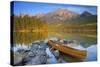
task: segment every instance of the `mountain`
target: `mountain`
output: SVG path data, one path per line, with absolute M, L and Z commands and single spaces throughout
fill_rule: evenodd
M 85 11 L 84 12 L 75 18 L 70 20 L 65 19 L 67 20 L 63 21 L 66 23 L 69 23 L 72 24 L 70 23 L 74 24 L 72 23 L 76 24 L 80 24 L 84 23 L 82 24 L 87 23 L 93 23 L 97 22 L 97 15 L 93 15 L 92 13 Z
M 80 16 L 84 16 L 85 17 L 93 15 L 89 12 L 88 11 L 84 11 Z
M 38 18 L 44 20 L 51 23 L 54 22 L 62 22 L 66 20 L 70 20 L 75 18 L 79 16 L 79 14 L 71 11 L 67 9 L 60 8 L 56 10 L 45 14 L 39 14 L 35 16 Z
M 79 20 L 85 22 L 90 22 L 88 23 L 93 22 L 97 22 L 97 15 L 93 15 L 92 13 L 86 11 L 82 13 L 78 19 Z
M 39 14 L 34 15 L 37 17 L 35 18 L 40 18 L 46 15 L 41 13 Z
M 57 23 L 55 22 L 60 23 L 69 23 L 67 24 L 71 23 L 73 24 L 74 23 L 78 23 L 76 24 L 83 23 L 91 23 L 89 22 L 93 23 L 91 22 L 97 22 L 97 15 L 93 15 L 93 14 L 87 11 L 85 11 L 81 14 L 79 14 L 75 12 L 71 11 L 67 9 L 62 8 L 58 8 L 60 9 L 57 9 L 53 11 L 47 13 L 43 13 L 37 14 L 35 16 L 24 14 L 19 15 L 22 17 L 26 16 L 38 18 L 40 20 L 47 21 L 45 22 L 52 23 Z

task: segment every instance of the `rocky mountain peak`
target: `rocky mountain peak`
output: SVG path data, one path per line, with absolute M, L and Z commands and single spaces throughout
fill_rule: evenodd
M 85 11 L 80 15 L 83 16 L 91 16 L 93 14 L 89 13 L 91 12 Z

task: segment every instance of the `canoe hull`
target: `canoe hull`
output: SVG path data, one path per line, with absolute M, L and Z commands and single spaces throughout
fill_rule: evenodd
M 67 46 L 63 46 L 63 45 L 51 40 L 49 40 L 48 43 L 49 45 L 53 47 L 53 48 L 58 50 L 63 53 L 70 55 L 74 57 L 76 57 L 80 59 L 85 59 L 87 54 L 85 53 L 87 53 L 86 50 L 81 50 L 75 49 L 71 47 Z

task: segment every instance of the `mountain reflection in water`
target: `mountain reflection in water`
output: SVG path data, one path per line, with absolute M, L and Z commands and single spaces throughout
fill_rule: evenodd
M 52 38 L 56 37 L 54 38 L 59 38 L 69 40 L 76 40 L 78 43 L 79 44 L 86 48 L 87 47 L 91 46 L 92 44 L 96 44 L 97 42 L 97 38 L 95 37 L 81 36 L 83 35 L 70 33 L 58 32 L 13 32 L 13 43 L 16 44 L 24 44 L 28 45 L 35 41 L 39 40 L 43 40 Z
M 41 32 L 14 32 L 13 35 L 13 40 L 14 44 L 24 44 L 28 45 L 33 42 L 37 40 L 43 40 L 48 36 L 47 33 Z
M 49 34 L 45 32 L 46 33 L 42 32 L 14 32 L 13 36 L 14 40 L 14 45 L 15 43 L 17 47 L 18 44 L 24 45 L 23 44 L 27 46 L 28 45 L 29 45 L 33 42 L 39 40 L 37 41 L 42 40 L 43 40 L 47 42 L 49 39 L 53 39 L 54 37 L 54 39 L 63 38 L 66 40 L 76 40 L 77 42 L 77 44 L 75 45 L 71 45 L 72 47 L 82 50 L 82 49 L 87 51 L 87 55 L 86 59 L 82 60 L 85 61 L 96 61 L 97 59 L 97 55 L 96 40 L 98 40 L 94 37 L 80 36 L 77 34 L 78 35 L 73 34 L 75 35 L 71 34 L 63 33 L 59 33 L 57 34 L 58 33 L 54 34 L 54 35 L 49 33 Z M 60 58 L 62 59 L 62 63 L 69 62 L 80 62 L 80 60 L 76 58 L 71 57 L 62 53 L 60 53 Z M 48 60 L 49 62 L 50 63 L 57 63 L 57 61 L 53 54 L 52 54 L 48 48 L 47 49 L 46 51 L 49 56 L 50 56 L 52 57 Z M 20 48 L 22 48 L 20 45 L 18 48 L 14 48 L 15 50 L 15 51 Z M 26 49 L 28 48 L 26 47 L 22 47 Z M 60 36 L 57 35 L 59 34 Z M 54 33 L 53 31 L 52 33 Z

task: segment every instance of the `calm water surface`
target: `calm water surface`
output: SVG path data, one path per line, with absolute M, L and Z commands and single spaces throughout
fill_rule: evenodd
M 97 59 L 97 38 L 96 37 L 86 36 L 78 34 L 73 34 L 63 33 L 65 32 L 61 33 L 58 33 L 52 32 L 48 34 L 49 33 L 43 32 L 33 32 L 35 33 L 31 32 L 14 32 L 13 36 L 14 40 L 14 44 L 16 45 L 20 44 L 21 45 L 25 44 L 23 45 L 29 45 L 33 42 L 39 40 L 45 40 L 53 38 L 60 38 L 68 40 L 76 40 L 78 44 L 79 45 L 74 46 L 74 47 L 79 49 L 83 49 L 87 50 L 87 55 L 86 59 L 83 60 L 86 61 L 96 61 Z M 53 54 L 50 52 L 49 48 L 47 48 L 46 51 L 47 53 L 50 57 L 49 61 L 48 59 L 49 63 L 57 63 L 57 61 Z M 64 64 L 64 62 L 68 62 L 70 61 L 65 61 L 68 60 L 69 60 L 69 57 L 67 57 L 66 56 L 66 60 L 65 60 L 62 58 Z M 20 49 L 20 46 L 17 48 L 15 48 L 16 51 L 19 47 Z M 24 46 L 22 47 L 27 49 L 27 47 Z M 75 61 L 75 59 L 73 60 L 74 59 L 71 60 L 72 62 Z

